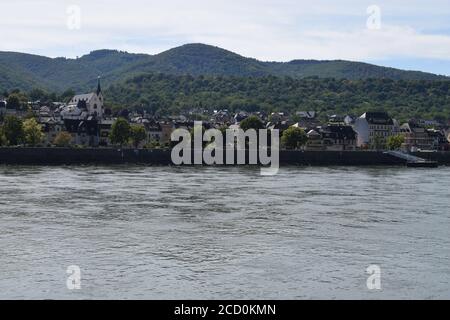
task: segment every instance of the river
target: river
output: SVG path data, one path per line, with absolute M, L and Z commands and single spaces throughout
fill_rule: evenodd
M 441 299 L 450 298 L 450 168 L 428 169 L 411 169 L 400 167 L 283 167 L 277 176 L 260 176 L 257 168 L 115 166 L 21 167 L 0 165 L 0 299 L 398 299 Z M 368 290 L 366 268 L 372 265 L 379 266 L 382 290 Z M 69 290 L 67 268 L 74 265 L 80 268 L 80 290 Z

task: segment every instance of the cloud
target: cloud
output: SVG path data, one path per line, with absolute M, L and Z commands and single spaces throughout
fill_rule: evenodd
M 3 14 L 0 23 L 0 50 L 33 52 L 53 56 L 77 56 L 99 48 L 114 48 L 135 52 L 156 53 L 174 46 L 190 42 L 202 42 L 219 46 L 259 59 L 285 61 L 298 58 L 362 60 L 366 61 L 405 58 L 435 59 L 450 61 L 450 33 L 447 24 L 450 13 L 449 0 L 420 1 L 416 0 L 376 1 L 381 9 L 381 30 L 368 30 L 366 24 L 368 16 L 366 10 L 373 1 L 357 0 L 329 1 L 325 0 L 308 1 L 290 0 L 199 0 L 183 1 L 179 0 L 153 1 L 136 0 L 118 1 L 94 1 L 82 0 L 60 1 L 41 0 L 37 1 L 18 1 L 0 4 L 0 10 Z M 68 14 L 66 10 L 69 5 L 77 5 L 81 10 L 81 28 L 77 30 L 68 30 L 67 25 Z

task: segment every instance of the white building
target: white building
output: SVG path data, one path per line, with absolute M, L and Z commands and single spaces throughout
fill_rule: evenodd
M 357 134 L 357 147 L 373 147 L 375 143 L 385 143 L 388 137 L 399 134 L 399 126 L 396 120 L 390 118 L 386 112 L 367 112 L 355 120 L 354 129 Z
M 104 100 L 103 95 L 101 90 L 100 77 L 98 80 L 98 84 L 96 92 L 86 94 L 82 94 L 74 96 L 70 101 L 68 105 L 73 111 L 76 108 L 82 111 L 86 111 L 88 115 L 93 116 L 99 119 L 103 118 L 104 110 Z

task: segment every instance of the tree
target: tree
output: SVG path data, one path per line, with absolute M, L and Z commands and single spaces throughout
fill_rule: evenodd
M 24 139 L 26 143 L 32 146 L 34 146 L 38 144 L 43 141 L 44 136 L 41 125 L 37 122 L 35 118 L 31 118 L 24 121 L 23 124 Z
M 70 144 L 72 140 L 72 137 L 70 133 L 66 131 L 61 131 L 55 138 L 53 142 L 56 146 L 61 147 L 68 147 Z
M 403 135 L 395 135 L 397 136 L 392 136 L 388 137 L 387 142 L 387 146 L 389 150 L 396 150 L 400 149 L 402 145 L 405 141 L 405 139 Z
M 47 97 L 47 93 L 43 90 L 39 88 L 33 88 L 28 94 L 31 100 L 34 101 L 41 100 L 45 100 Z
M 21 103 L 19 97 L 18 98 L 17 94 L 11 94 L 7 99 L 7 107 L 10 109 L 20 109 L 21 105 Z
M 123 144 L 127 143 L 130 137 L 131 129 L 130 130 L 130 125 L 126 119 L 122 118 L 119 118 L 113 123 L 112 128 L 110 135 L 110 139 L 113 144 L 119 144 L 122 148 Z
M 371 148 L 376 150 L 380 150 L 385 149 L 386 145 L 386 141 L 385 140 L 382 136 L 376 135 L 375 137 L 374 135 L 373 141 L 371 145 Z
M 61 101 L 66 102 L 67 102 L 74 97 L 76 93 L 75 92 L 73 89 L 68 89 L 61 94 L 60 99 Z
M 8 96 L 7 101 L 7 105 L 9 109 L 17 109 L 15 110 L 25 109 L 27 106 L 28 98 L 26 94 L 17 89 L 16 89 L 12 91 L 12 93 Z
M 4 131 L 3 126 L 0 126 L 0 146 L 4 146 L 8 145 L 8 141 L 4 133 Z
M 308 138 L 304 130 L 300 128 L 296 127 L 290 127 L 284 131 L 282 135 L 281 140 L 282 145 L 289 149 L 296 149 L 300 147 L 305 145 L 308 139 Z
M 130 134 L 132 142 L 135 148 L 138 148 L 139 144 L 147 138 L 147 133 L 144 126 L 140 125 L 132 125 L 130 128 Z
M 14 146 L 19 144 L 23 142 L 24 136 L 23 125 L 22 120 L 17 117 L 12 115 L 7 115 L 5 119 L 3 127 L 4 134 L 10 145 Z
M 241 121 L 240 126 L 240 128 L 246 131 L 250 129 L 256 129 L 254 130 L 264 129 L 264 125 L 262 121 L 256 116 L 251 116 Z

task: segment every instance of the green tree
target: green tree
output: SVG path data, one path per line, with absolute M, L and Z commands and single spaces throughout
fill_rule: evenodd
M 0 126 L 0 146 L 4 146 L 8 145 L 8 141 L 4 132 L 3 126 Z
M 23 125 L 24 139 L 26 143 L 32 146 L 36 146 L 38 144 L 43 140 L 44 136 L 41 125 L 33 118 L 29 118 L 23 122 Z
M 122 118 L 119 118 L 113 123 L 112 128 L 110 135 L 110 139 L 113 144 L 117 144 L 121 146 L 121 147 L 125 144 L 127 143 L 130 138 L 131 130 L 130 125 L 126 119 Z
M 256 129 L 254 130 L 264 129 L 265 127 L 262 121 L 256 116 L 251 116 L 241 121 L 240 126 L 240 128 L 246 131 L 250 129 Z
M 53 142 L 56 146 L 61 147 L 68 147 L 70 144 L 72 140 L 72 137 L 70 133 L 66 131 L 61 131 L 55 138 Z
M 61 94 L 60 99 L 61 101 L 66 102 L 67 102 L 74 97 L 76 93 L 75 92 L 73 89 L 68 89 Z
M 374 135 L 373 141 L 370 147 L 372 148 L 370 149 L 381 150 L 386 148 L 386 142 L 384 138 L 382 136 L 376 135 L 375 137 Z
M 130 134 L 132 142 L 135 148 L 138 148 L 139 144 L 143 141 L 145 141 L 147 137 L 147 133 L 144 126 L 140 125 L 131 125 L 130 130 Z
M 12 115 L 9 115 L 5 117 L 3 128 L 4 134 L 9 144 L 13 146 L 22 143 L 24 138 L 23 124 L 21 119 L 17 117 Z
M 284 131 L 282 135 L 281 140 L 282 145 L 288 149 L 296 149 L 300 147 L 305 145 L 307 142 L 308 138 L 304 130 L 300 128 L 296 127 L 290 127 Z
M 8 96 L 7 100 L 7 104 L 9 109 L 13 109 L 20 110 L 25 109 L 27 108 L 28 96 L 23 92 L 17 89 L 16 89 L 12 91 L 12 93 Z
M 396 150 L 400 149 L 402 145 L 405 141 L 405 137 L 402 135 L 395 135 L 397 136 L 392 136 L 388 137 L 387 142 L 387 146 L 389 150 Z
M 47 93 L 43 90 L 39 88 L 33 88 L 28 94 L 31 100 L 34 101 L 41 100 L 45 100 L 47 97 Z
M 7 99 L 7 107 L 10 109 L 15 109 L 17 110 L 21 108 L 21 102 L 17 94 L 11 94 Z

